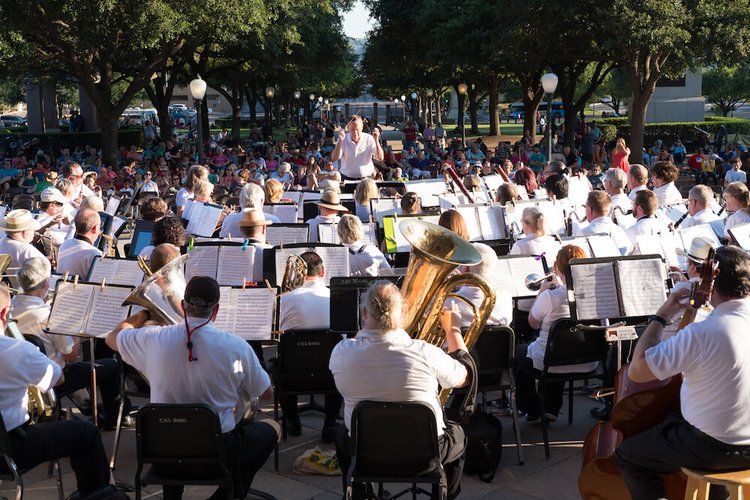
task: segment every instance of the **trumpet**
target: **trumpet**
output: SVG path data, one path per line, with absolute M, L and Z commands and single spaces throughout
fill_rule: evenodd
M 541 276 L 539 274 L 533 273 L 526 276 L 524 283 L 527 289 L 535 292 L 540 290 L 542 285 L 546 281 L 551 281 L 554 277 L 554 273 L 548 273 L 547 275 Z

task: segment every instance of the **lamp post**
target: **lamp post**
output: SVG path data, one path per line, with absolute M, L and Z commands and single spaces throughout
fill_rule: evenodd
M 311 93 L 312 94 L 309 94 L 310 106 L 310 110 L 309 119 L 311 123 L 313 117 L 314 111 L 314 107 L 315 95 Z
M 299 107 L 301 95 L 301 92 L 298 90 L 294 92 L 295 106 L 295 117 L 294 122 L 298 127 L 299 125 Z
M 548 145 L 547 150 L 548 154 L 546 159 L 551 162 L 552 150 L 552 128 L 551 119 L 552 99 L 558 83 L 558 76 L 551 72 L 544 74 L 541 78 L 541 83 L 545 92 L 548 96 L 547 105 L 547 123 L 545 132 L 547 136 Z
M 330 106 L 329 99 L 325 99 L 324 102 L 326 109 L 326 120 L 330 119 L 329 118 L 330 112 Z M 321 118 L 322 120 L 322 116 L 321 115 Z M 322 113 L 320 114 L 322 115 Z
M 207 85 L 205 81 L 201 79 L 198 74 L 196 78 L 189 83 L 189 88 L 191 95 L 193 98 L 196 111 L 197 127 L 197 139 L 199 159 L 200 164 L 204 164 L 203 138 L 202 127 L 202 118 L 201 114 L 202 106 L 202 101 L 205 96 Z
M 403 121 L 406 122 L 406 107 L 405 100 L 406 102 L 406 97 L 405 95 L 401 95 L 400 98 L 402 105 L 402 111 Z
M 462 137 L 462 145 L 465 151 L 466 147 L 465 120 L 464 114 L 465 98 L 468 91 L 468 85 L 465 83 L 461 83 L 457 86 L 459 101 L 458 109 L 459 115 L 459 125 L 461 129 Z
M 410 95 L 412 101 L 411 108 L 411 112 L 412 120 L 415 124 L 416 123 L 417 113 L 417 98 L 418 96 L 416 92 L 412 92 Z
M 273 98 L 275 94 L 275 90 L 273 86 L 268 86 L 265 90 L 265 94 L 267 102 L 266 109 L 266 118 L 270 127 L 272 127 L 273 112 L 272 109 L 273 102 Z
M 429 125 L 431 126 L 433 125 L 432 110 L 432 99 L 434 95 L 434 93 L 433 89 L 429 88 L 426 90 L 427 102 L 427 110 L 428 118 L 427 120 Z

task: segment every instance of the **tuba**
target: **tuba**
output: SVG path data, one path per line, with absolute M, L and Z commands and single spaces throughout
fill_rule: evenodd
M 157 271 L 146 278 L 125 300 L 121 306 L 137 305 L 149 310 L 153 317 L 163 324 L 176 324 L 183 320 L 181 305 L 187 283 L 184 272 L 184 266 L 190 255 L 185 254 L 170 262 Z
M 470 243 L 451 231 L 438 225 L 417 219 L 403 220 L 399 225 L 399 229 L 412 247 L 405 277 L 401 287 L 406 309 L 405 329 L 411 336 L 440 347 L 445 343 L 445 336 L 438 318 L 445 302 L 449 298 L 455 298 L 468 304 L 475 312 L 473 321 L 464 337 L 464 341 L 469 351 L 473 347 L 482 331 L 494 307 L 495 301 L 495 292 L 491 285 L 481 276 L 471 273 L 462 273 L 448 278 L 449 273 L 460 265 L 475 265 L 480 263 L 481 258 L 478 252 Z M 484 297 L 480 305 L 469 304 L 463 297 L 452 292 L 456 288 L 464 284 L 475 286 L 481 289 Z M 444 404 L 450 392 L 442 389 L 441 400 Z
M 303 259 L 297 255 L 293 254 L 288 256 L 285 265 L 285 269 L 281 286 L 281 293 L 285 293 L 294 290 L 302 285 L 307 274 L 307 265 Z

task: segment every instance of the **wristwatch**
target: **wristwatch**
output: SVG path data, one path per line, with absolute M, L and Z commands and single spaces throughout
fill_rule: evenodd
M 652 321 L 656 321 L 662 325 L 662 327 L 666 327 L 669 323 L 667 320 L 662 317 L 658 315 L 651 315 L 648 319 L 647 323 L 649 323 L 649 325 Z

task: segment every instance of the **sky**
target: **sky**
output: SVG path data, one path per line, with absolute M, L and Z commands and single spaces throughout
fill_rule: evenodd
M 351 11 L 344 13 L 343 20 L 343 26 L 346 35 L 352 38 L 364 38 L 367 31 L 372 28 L 372 24 L 373 22 L 369 15 L 369 12 L 361 0 L 357 0 L 354 5 L 353 9 Z

